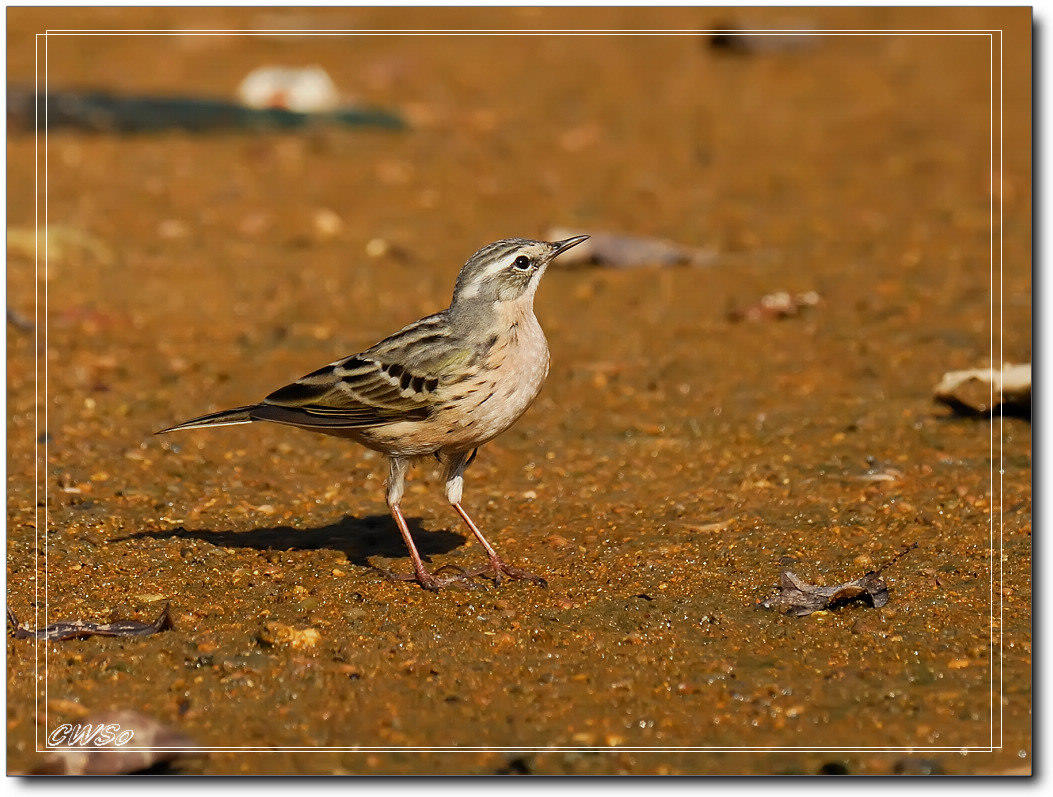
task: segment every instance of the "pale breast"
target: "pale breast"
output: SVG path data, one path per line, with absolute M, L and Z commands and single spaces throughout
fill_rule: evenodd
M 490 418 L 496 429 L 495 434 L 505 430 L 524 413 L 539 393 L 549 368 L 549 351 L 545 336 L 532 312 L 529 317 L 514 324 L 500 346 L 496 346 L 490 357 L 490 365 L 494 374 L 494 396 L 490 403 L 494 405 L 490 412 Z
M 531 312 L 507 320 L 507 324 L 498 328 L 481 359 L 480 366 L 470 378 L 451 384 L 443 391 L 443 400 L 430 417 L 422 421 L 402 422 L 370 429 L 356 430 L 354 436 L 366 445 L 384 451 L 414 455 L 430 453 L 437 450 L 466 450 L 481 445 L 505 431 L 524 413 L 539 393 L 549 368 L 549 350 L 542 329 Z

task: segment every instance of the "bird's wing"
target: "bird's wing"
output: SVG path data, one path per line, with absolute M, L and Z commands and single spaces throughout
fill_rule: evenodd
M 435 410 L 436 390 L 450 377 L 451 367 L 470 358 L 474 351 L 458 348 L 442 314 L 420 320 L 365 351 L 327 365 L 270 394 L 252 413 L 254 418 L 310 427 L 329 428 L 362 428 L 409 420 L 424 420 Z

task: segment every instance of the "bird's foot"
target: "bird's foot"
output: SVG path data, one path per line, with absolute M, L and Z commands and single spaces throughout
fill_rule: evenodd
M 507 563 L 498 558 L 494 558 L 486 565 L 471 574 L 471 576 L 481 576 L 492 580 L 495 585 L 499 585 L 505 577 L 515 580 L 525 580 L 544 588 L 548 586 L 546 580 L 542 577 Z
M 400 574 L 389 571 L 380 571 L 391 580 L 416 582 L 424 589 L 431 591 L 437 591 L 453 584 L 462 583 L 466 586 L 472 586 L 471 579 L 473 575 L 456 565 L 445 565 L 430 573 L 424 570 L 408 574 Z M 452 571 L 452 575 L 440 575 L 444 571 Z

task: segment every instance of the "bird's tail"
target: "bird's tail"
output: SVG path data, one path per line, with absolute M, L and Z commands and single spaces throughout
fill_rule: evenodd
M 256 406 L 250 405 L 205 415 L 195 418 L 174 426 L 160 430 L 154 434 L 162 434 L 174 431 L 230 425 L 250 423 L 254 420 L 250 414 Z

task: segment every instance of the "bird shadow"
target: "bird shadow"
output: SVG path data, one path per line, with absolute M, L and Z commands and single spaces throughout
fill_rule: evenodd
M 220 547 L 253 549 L 261 551 L 319 550 L 324 549 L 344 552 L 350 562 L 362 567 L 381 570 L 369 560 L 374 556 L 388 558 L 409 558 L 408 551 L 391 517 L 387 515 L 373 515 L 365 517 L 346 516 L 335 523 L 311 529 L 300 529 L 287 526 L 262 527 L 245 531 L 176 528 L 164 531 L 144 531 L 131 534 L 113 541 L 144 539 L 166 540 L 171 538 L 201 540 Z M 422 557 L 427 561 L 433 555 L 447 553 L 465 544 L 466 536 L 447 530 L 425 531 L 419 517 L 406 518 L 413 539 Z

